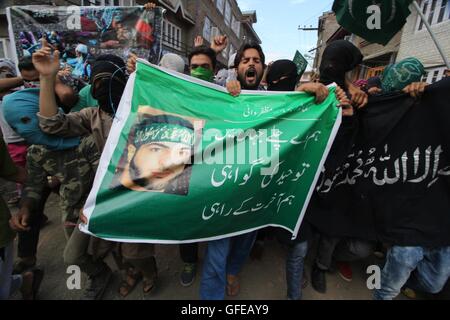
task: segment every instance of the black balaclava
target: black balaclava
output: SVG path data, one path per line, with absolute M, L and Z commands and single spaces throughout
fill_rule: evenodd
M 124 62 L 120 57 L 113 55 L 100 55 L 93 64 L 91 82 L 91 94 L 98 102 L 100 110 L 112 115 L 116 113 L 118 107 L 127 81 L 127 76 L 125 72 L 126 67 Z
M 289 60 L 278 60 L 273 63 L 269 70 L 267 75 L 268 91 L 294 91 L 298 82 L 299 78 L 297 67 L 295 63 Z M 280 80 L 282 77 L 287 77 L 284 79 Z M 279 80 L 278 82 L 276 83 L 273 82 Z
M 320 82 L 326 85 L 328 85 L 334 82 L 344 89 L 347 89 L 345 82 L 345 74 L 352 70 L 362 62 L 363 56 L 358 48 L 348 41 L 344 40 L 337 40 L 328 45 L 324 51 L 320 68 Z

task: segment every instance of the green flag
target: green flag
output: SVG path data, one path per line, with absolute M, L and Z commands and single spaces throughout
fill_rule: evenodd
M 101 238 L 125 242 L 178 243 L 218 239 L 241 234 L 267 226 L 279 226 L 294 233 L 298 231 L 310 198 L 339 125 L 341 118 L 333 88 L 328 98 L 321 105 L 316 105 L 314 97 L 306 93 L 296 92 L 282 94 L 259 91 L 244 92 L 237 98 L 231 96 L 224 88 L 194 78 L 162 70 L 139 59 L 136 73 L 130 77 L 100 162 L 94 185 L 84 210 L 89 221 L 81 230 Z
M 413 0 L 346 0 L 335 0 L 332 9 L 335 12 L 338 23 L 348 31 L 361 37 L 367 41 L 380 44 L 385 45 L 400 31 L 406 22 L 407 18 L 410 14 L 409 6 Z
M 296 51 L 295 58 L 294 56 L 293 62 L 297 65 L 298 75 L 301 77 L 305 71 L 307 67 L 308 63 L 307 61 L 299 51 Z

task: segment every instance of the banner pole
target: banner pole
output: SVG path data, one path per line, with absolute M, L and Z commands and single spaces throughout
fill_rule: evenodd
M 443 60 L 447 67 L 448 68 L 450 69 L 450 65 L 449 61 L 445 55 L 445 54 L 433 31 L 432 30 L 430 25 L 427 20 L 425 16 L 422 12 L 416 0 L 413 0 L 413 5 L 416 10 L 421 18 L 432 38 Z

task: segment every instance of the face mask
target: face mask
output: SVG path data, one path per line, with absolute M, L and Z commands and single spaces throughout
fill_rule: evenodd
M 269 84 L 268 89 L 268 91 L 294 91 L 297 83 L 297 78 L 291 77 L 293 78 L 286 78 L 278 81 L 277 83 Z
M 91 93 L 94 99 L 98 100 L 99 108 L 103 111 L 112 115 L 116 112 L 120 102 L 122 94 L 124 90 L 125 86 L 121 83 L 113 80 L 111 84 L 111 92 L 110 89 L 110 78 L 100 79 L 101 83 L 98 88 L 94 90 L 95 85 L 93 84 L 91 87 Z
M 199 79 L 210 82 L 213 82 L 214 76 L 214 74 L 212 70 L 203 68 L 204 67 L 198 67 L 195 69 L 191 70 L 191 76 L 196 78 Z

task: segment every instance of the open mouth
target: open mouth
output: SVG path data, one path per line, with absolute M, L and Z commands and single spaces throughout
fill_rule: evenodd
M 256 77 L 257 73 L 256 74 L 256 69 L 252 68 L 249 68 L 246 73 L 246 80 L 248 83 L 252 83 L 256 81 Z

